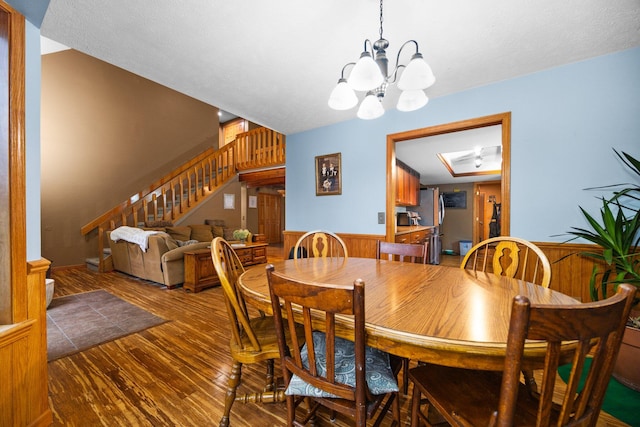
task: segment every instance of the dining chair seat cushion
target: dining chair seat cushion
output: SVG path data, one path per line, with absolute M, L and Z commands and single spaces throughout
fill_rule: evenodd
M 398 385 L 390 364 L 389 354 L 367 346 L 365 350 L 366 366 L 366 379 L 368 388 L 373 395 L 378 395 L 398 391 Z M 335 376 L 337 382 L 355 387 L 355 349 L 354 342 L 336 337 L 335 342 Z M 284 394 L 291 395 L 335 398 L 336 396 L 307 383 L 294 374 Z M 321 332 L 313 331 L 313 341 L 316 352 L 316 367 L 320 375 L 325 376 L 326 372 L 325 347 L 326 347 L 325 334 Z M 306 343 L 301 350 L 302 364 L 308 369 L 308 353 Z

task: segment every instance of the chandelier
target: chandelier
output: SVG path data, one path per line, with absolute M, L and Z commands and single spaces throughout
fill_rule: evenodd
M 357 62 L 347 63 L 343 68 L 337 85 L 331 93 L 328 103 L 331 108 L 337 110 L 347 110 L 352 108 L 359 102 L 355 91 L 367 92 L 358 110 L 357 116 L 362 119 L 376 119 L 384 114 L 382 103 L 386 91 L 389 86 L 397 83 L 397 87 L 402 91 L 397 104 L 397 109 L 401 111 L 414 111 L 426 105 L 429 99 L 423 90 L 429 87 L 436 81 L 431 69 L 418 50 L 418 43 L 414 40 L 410 40 L 404 43 L 398 52 L 394 69 L 389 74 L 386 52 L 389 42 L 383 38 L 383 1 L 380 0 L 380 20 L 379 39 L 372 44 L 368 38 L 364 40 L 364 50 Z M 415 45 L 415 52 L 407 65 L 400 65 L 400 55 L 406 45 Z M 345 71 L 349 66 L 353 66 L 347 79 L 345 77 Z

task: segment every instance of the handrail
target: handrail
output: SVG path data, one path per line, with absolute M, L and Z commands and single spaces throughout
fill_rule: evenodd
M 234 141 L 217 150 L 208 149 L 143 190 L 99 216 L 81 228 L 81 234 L 86 235 L 98 228 L 98 249 L 99 271 L 105 271 L 105 258 L 103 253 L 105 232 L 124 225 L 137 226 L 141 223 L 151 220 L 175 221 L 194 208 L 200 202 L 236 175 L 239 170 L 273 167 L 285 164 L 285 136 L 267 128 L 259 128 L 238 135 Z

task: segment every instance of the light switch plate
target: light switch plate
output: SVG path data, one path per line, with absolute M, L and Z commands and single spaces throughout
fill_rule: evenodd
M 385 224 L 385 213 L 383 212 L 378 212 L 378 224 Z

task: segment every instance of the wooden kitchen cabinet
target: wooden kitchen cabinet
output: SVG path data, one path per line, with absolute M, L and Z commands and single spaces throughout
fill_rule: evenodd
M 420 203 L 419 197 L 420 187 L 420 177 L 419 173 L 404 163 L 396 159 L 396 171 L 397 175 L 396 184 L 396 206 L 418 206 Z
M 412 243 L 423 244 L 427 236 L 427 230 L 417 230 L 419 231 L 414 231 L 406 233 L 402 233 L 396 234 L 395 241 L 397 243 L 405 243 L 409 244 Z

